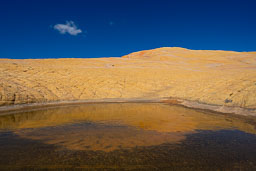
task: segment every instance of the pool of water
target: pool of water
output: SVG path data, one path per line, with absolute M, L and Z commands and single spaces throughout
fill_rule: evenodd
M 228 114 L 223 114 L 185 108 L 181 106 L 158 103 L 100 103 L 98 104 L 86 104 L 54 107 L 34 110 L 11 113 L 0 116 L 0 169 L 67 169 L 74 168 L 83 170 L 86 169 L 101 169 L 118 170 L 122 169 L 155 170 L 171 169 L 176 170 L 232 170 L 237 169 L 252 170 L 256 170 L 256 119 Z

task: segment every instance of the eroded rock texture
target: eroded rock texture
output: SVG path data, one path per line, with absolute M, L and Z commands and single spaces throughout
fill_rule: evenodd
M 256 108 L 256 53 L 252 52 L 217 51 L 199 50 L 190 50 L 182 48 L 169 48 L 169 47 L 137 52 L 118 58 L 78 59 L 26 59 L 22 60 L 0 59 L 0 105 L 7 105 L 29 103 L 37 103 L 58 101 L 77 100 L 100 99 L 119 98 L 123 99 L 132 98 L 141 98 L 145 99 L 166 97 L 170 97 L 196 101 L 202 103 L 250 108 Z

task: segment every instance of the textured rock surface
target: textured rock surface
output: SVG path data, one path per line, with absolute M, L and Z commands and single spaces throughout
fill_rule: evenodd
M 121 98 L 119 99 L 137 98 L 148 99 L 155 98 L 170 97 L 195 101 L 202 103 L 249 108 L 256 108 L 256 53 L 252 52 L 217 51 L 195 50 L 190 50 L 182 48 L 166 48 L 157 49 L 137 52 L 118 58 L 70 59 L 26 59 L 22 60 L 0 59 L 0 105 L 6 105 L 60 101 L 77 100 L 100 99 Z

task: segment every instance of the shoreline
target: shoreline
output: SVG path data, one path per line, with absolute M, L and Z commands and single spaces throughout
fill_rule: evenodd
M 114 98 L 112 99 L 96 99 L 80 100 L 60 101 L 49 102 L 41 103 L 20 104 L 19 104 L 0 106 L 0 115 L 3 115 L 15 112 L 25 111 L 30 110 L 45 109 L 51 107 L 63 106 L 74 105 L 86 104 L 105 103 L 160 103 L 162 99 L 157 98 L 153 99 L 142 99 L 138 98 L 126 99 L 122 99 Z
M 194 101 L 184 100 L 185 99 L 169 98 L 153 98 L 149 99 L 141 98 L 120 99 L 116 98 L 111 98 L 113 99 L 91 99 L 85 100 L 63 101 L 59 101 L 43 103 L 18 104 L 14 105 L 0 106 L 0 116 L 2 115 L 6 115 L 16 113 L 23 111 L 30 111 L 44 109 L 61 106 L 76 105 L 86 104 L 105 103 L 161 103 L 165 104 L 178 105 L 189 108 L 194 109 L 207 110 L 224 114 L 234 114 L 244 116 L 256 116 L 256 109 L 250 109 L 238 107 L 225 106 L 209 104 L 205 104 Z

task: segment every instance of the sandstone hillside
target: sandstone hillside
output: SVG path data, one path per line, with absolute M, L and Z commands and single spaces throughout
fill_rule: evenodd
M 78 100 L 109 99 L 141 99 L 164 98 L 168 97 L 188 100 L 208 104 L 240 107 L 247 108 L 256 109 L 256 53 L 252 52 L 217 51 L 199 50 L 192 50 L 174 47 L 173 48 L 166 47 L 156 49 L 137 52 L 118 58 L 69 59 L 25 59 L 21 60 L 7 59 L 0 59 L 0 106 L 6 105 L 36 103 Z

